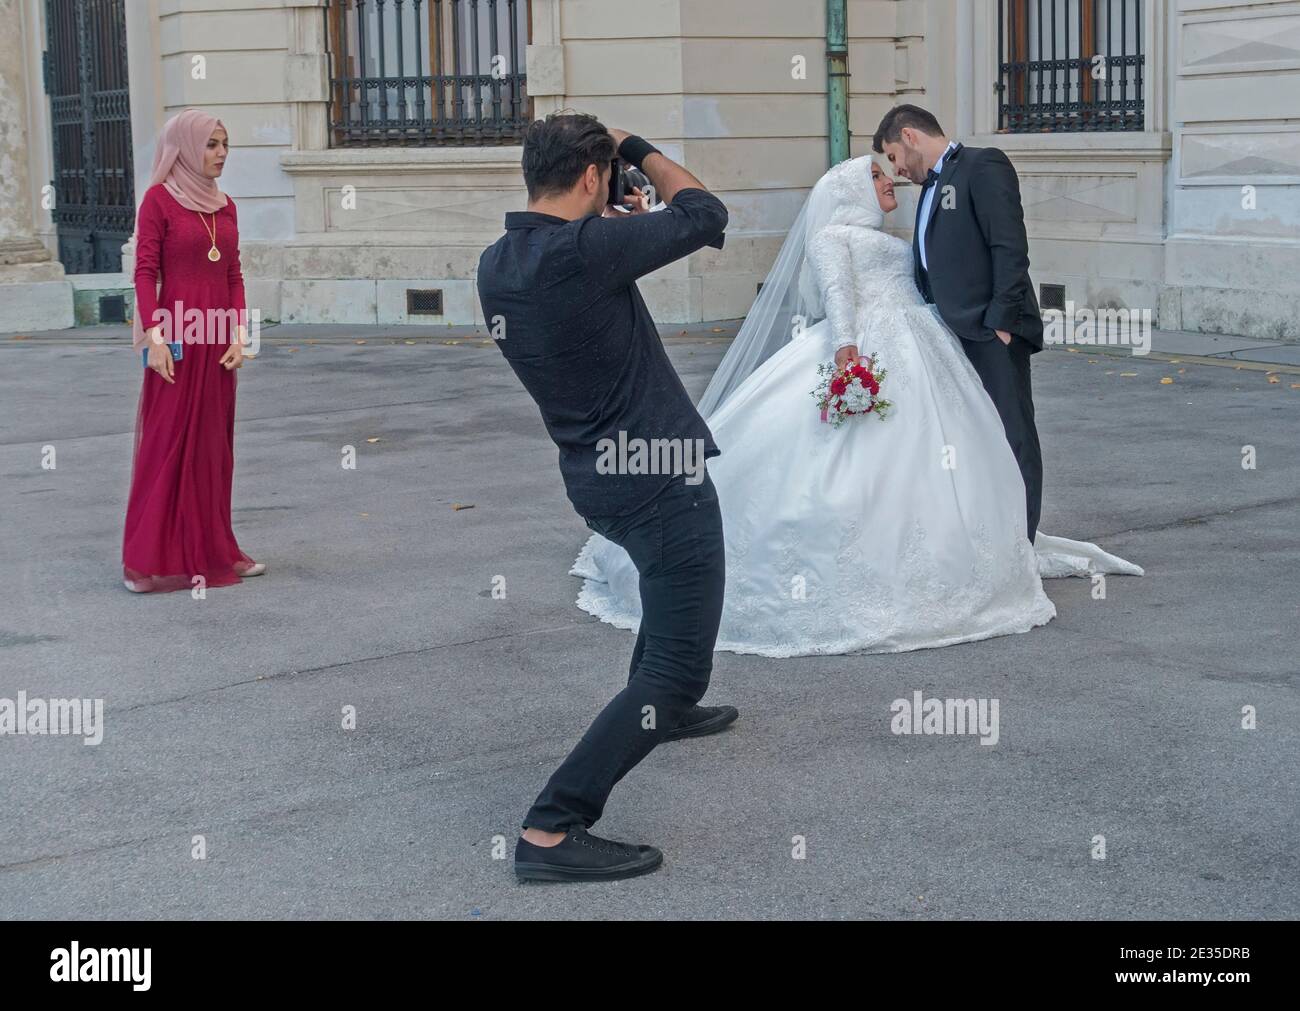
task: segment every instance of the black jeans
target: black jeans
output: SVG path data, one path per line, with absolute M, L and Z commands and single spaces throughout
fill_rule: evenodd
M 1038 526 L 1041 508 L 1042 484 L 1042 460 L 1031 390 L 1030 359 L 1035 347 L 1014 333 L 1008 346 L 995 336 L 986 342 L 961 340 L 962 347 L 977 372 L 1003 423 L 1006 436 L 1015 456 L 1025 484 L 1028 534 L 1032 542 Z
M 715 488 L 707 473 L 702 483 L 692 486 L 680 475 L 644 507 L 627 516 L 586 518 L 587 526 L 625 549 L 638 569 L 642 617 L 626 687 L 605 707 L 545 787 L 524 819 L 524 826 L 559 832 L 577 826 L 590 827 L 600 818 L 611 788 L 649 753 L 707 691 L 722 608 L 725 583 L 725 562 L 721 515 Z

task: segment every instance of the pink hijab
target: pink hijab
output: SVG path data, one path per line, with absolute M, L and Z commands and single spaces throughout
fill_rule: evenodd
M 212 214 L 226 206 L 228 199 L 213 180 L 202 172 L 207 144 L 217 127 L 224 129 L 224 125 L 218 118 L 199 110 L 187 109 L 167 120 L 161 132 L 155 155 L 151 176 L 145 192 L 160 183 L 186 209 Z M 146 336 L 137 312 L 133 324 L 133 346 L 137 352 L 145 345 Z M 138 243 L 138 210 L 137 206 L 136 238 Z

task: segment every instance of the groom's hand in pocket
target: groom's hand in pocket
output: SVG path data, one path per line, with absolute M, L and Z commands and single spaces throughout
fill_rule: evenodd
M 995 334 L 1005 345 L 1009 346 L 1011 339 L 1011 335 L 1009 332 L 1002 330 L 995 330 Z
M 856 361 L 859 356 L 857 346 L 846 346 L 837 351 L 835 357 L 835 365 L 838 370 L 842 370 L 851 362 Z

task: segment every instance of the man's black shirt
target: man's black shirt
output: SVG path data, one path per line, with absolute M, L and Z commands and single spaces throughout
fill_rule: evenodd
M 559 463 L 568 496 L 577 512 L 584 517 L 624 515 L 638 509 L 666 486 L 672 474 L 597 473 L 600 440 L 677 440 L 704 447 L 704 456 L 719 455 L 711 433 L 699 415 L 668 358 L 656 328 L 634 281 L 719 239 L 727 223 L 727 209 L 714 195 L 697 188 L 679 190 L 664 210 L 618 218 L 590 216 L 571 221 L 539 212 L 508 212 L 505 219 L 506 234 L 481 255 L 476 279 L 484 318 L 490 330 L 504 323 L 498 347 L 539 407 L 546 428 L 559 449 Z

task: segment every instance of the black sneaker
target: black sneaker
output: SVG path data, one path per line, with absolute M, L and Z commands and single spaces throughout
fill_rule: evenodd
M 738 719 L 738 710 L 733 706 L 704 707 L 697 705 L 690 709 L 679 725 L 665 735 L 664 741 L 670 741 L 709 735 L 720 731 Z
M 572 828 L 562 842 L 552 847 L 537 846 L 520 837 L 515 852 L 515 871 L 519 880 L 572 881 L 606 881 L 632 877 L 652 872 L 662 864 L 663 854 L 652 846 L 628 844 L 606 840 L 592 835 L 583 828 Z

